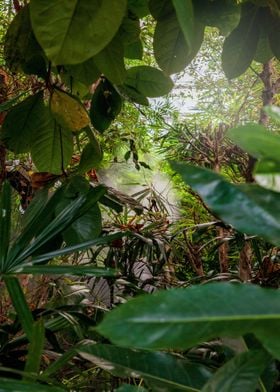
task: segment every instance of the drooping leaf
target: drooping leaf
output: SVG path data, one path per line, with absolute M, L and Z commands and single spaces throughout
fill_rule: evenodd
M 125 46 L 124 51 L 124 55 L 126 58 L 133 59 L 139 59 L 141 60 L 143 56 L 143 47 L 142 42 L 139 38 L 138 40 L 130 44 Z
M 254 60 L 260 63 L 264 64 L 268 62 L 273 56 L 272 49 L 271 51 L 269 40 L 267 33 L 264 29 L 261 29 L 260 36 L 256 50 L 255 57 L 254 55 Z
M 222 63 L 223 69 L 227 78 L 232 79 L 237 77 L 244 73 L 251 63 L 254 58 L 256 51 L 260 34 L 260 16 L 262 11 L 257 7 L 252 4 L 246 3 L 242 5 L 242 7 L 240 23 L 225 40 L 222 55 Z
M 1 132 L 1 138 L 10 150 L 16 153 L 28 152 L 33 138 L 37 133 L 43 131 L 47 128 L 48 130 L 46 110 L 43 99 L 43 93 L 41 92 L 27 98 L 23 101 L 12 108 L 5 118 Z
M 214 283 L 209 285 L 195 286 L 184 289 L 174 289 L 166 291 L 160 291 L 152 295 L 139 296 L 114 310 L 108 314 L 97 328 L 98 332 L 110 339 L 113 343 L 121 346 L 138 347 L 153 349 L 168 348 L 183 350 L 210 339 L 224 336 L 229 337 L 237 337 L 247 333 L 254 333 L 269 351 L 275 356 L 279 358 L 280 354 L 280 343 L 277 335 L 280 324 L 280 293 L 276 290 L 265 289 L 251 285 L 220 283 Z M 208 298 L 202 302 L 201 298 Z
M 81 102 L 75 97 L 63 91 L 56 89 L 54 89 L 51 95 L 50 101 L 50 105 L 51 111 L 53 115 L 56 120 L 63 128 L 68 129 L 74 132 L 82 129 L 90 124 L 90 120 L 87 112 Z
M 73 140 L 71 132 L 67 129 L 61 127 L 52 117 L 49 112 L 49 117 L 46 117 L 44 127 L 38 130 L 36 136 L 34 133 L 34 139 L 32 139 L 31 152 L 32 158 L 38 170 L 42 172 L 49 172 L 55 174 L 61 174 L 67 167 L 71 159 L 73 151 Z
M 119 30 L 120 37 L 123 42 L 124 45 L 130 44 L 138 40 L 140 35 L 141 30 L 140 29 L 140 24 L 139 19 L 133 16 L 128 16 L 124 18 L 120 27 L 120 32 Z
M 121 85 L 123 86 L 118 86 L 118 90 L 123 97 L 124 98 L 129 101 L 131 101 L 140 104 L 140 105 L 149 106 L 149 102 L 148 99 L 135 88 L 127 85 Z
M 82 357 L 109 371 L 114 375 L 120 377 L 133 377 L 133 374 L 136 374 L 152 383 L 163 385 L 163 390 L 170 390 L 195 391 L 199 390 L 212 374 L 206 367 L 183 360 L 169 354 L 158 352 L 150 352 L 133 350 L 115 346 L 98 344 L 92 345 L 88 344 L 79 347 L 78 352 Z
M 186 0 L 182 2 L 181 0 L 172 0 L 176 13 L 178 21 L 184 36 L 185 40 L 190 51 L 191 51 L 193 47 L 193 43 L 195 35 L 195 26 L 194 13 L 193 4 L 192 0 Z
M 173 4 L 171 0 L 149 0 L 149 8 L 152 15 L 155 19 L 159 21 L 169 17 L 172 14 L 174 14 L 174 9 Z
M 249 185 L 245 184 L 239 185 L 234 185 L 228 182 L 221 176 L 209 170 L 182 163 L 176 163 L 172 162 L 171 166 L 173 170 L 180 174 L 184 182 L 193 188 L 203 199 L 207 204 L 211 210 L 227 223 L 231 225 L 236 229 L 244 233 L 261 236 L 270 242 L 276 245 L 280 245 L 280 217 L 279 194 L 265 189 L 256 185 Z
M 270 158 L 276 161 L 280 161 L 279 153 L 280 145 L 280 139 L 279 135 L 269 132 L 264 126 L 256 124 L 249 124 L 232 129 L 228 131 L 228 135 L 237 145 L 256 158 Z
M 226 392 L 237 392 L 242 390 L 242 392 L 251 392 L 255 390 L 260 376 L 271 359 L 271 356 L 263 350 L 251 350 L 237 355 L 223 366 L 219 368 L 212 378 L 208 381 L 202 389 L 202 392 L 212 392 L 220 390 Z
M 63 76 L 67 78 L 68 78 L 68 86 L 70 83 L 70 87 L 71 89 L 71 84 L 79 82 L 83 84 L 88 87 L 98 80 L 101 74 L 100 70 L 98 69 L 96 65 L 93 57 L 80 64 L 72 65 L 68 65 L 65 67 L 66 71 L 66 75 Z M 72 88 L 73 90 L 73 85 Z
M 269 41 L 271 49 L 274 55 L 277 59 L 280 59 L 280 50 L 279 46 L 280 34 L 280 16 L 272 18 L 271 18 L 270 22 Z
M 48 58 L 56 65 L 63 64 L 74 64 L 81 63 L 90 58 L 102 50 L 112 39 L 116 33 L 120 25 L 125 14 L 127 2 L 126 0 L 104 0 L 101 2 L 97 0 L 86 1 L 82 0 L 74 0 L 70 2 L 67 0 L 33 0 L 31 3 L 31 18 L 32 24 L 36 37 L 43 48 Z
M 148 0 L 128 0 L 128 9 L 139 18 L 142 18 L 149 14 Z
M 132 67 L 127 70 L 127 76 L 125 81 L 125 85 L 135 89 L 145 96 L 148 97 L 156 97 L 164 95 L 169 93 L 173 86 L 173 83 L 170 77 L 166 76 L 162 71 L 153 67 L 147 66 L 135 66 L 137 67 Z
M 171 14 L 169 17 L 158 21 L 155 30 L 153 44 L 154 52 L 156 60 L 158 64 L 167 74 L 171 74 L 183 71 L 187 64 L 187 57 L 190 53 L 190 49 L 186 43 L 184 35 L 178 22 L 177 18 L 175 14 Z
M 28 74 L 36 74 L 40 76 L 46 76 L 46 63 L 44 54 L 33 33 L 29 13 L 29 5 L 27 5 L 18 12 L 8 28 L 5 38 L 4 55 L 7 65 L 11 71 L 16 72 L 22 71 Z
M 78 169 L 80 173 L 85 173 L 91 169 L 97 168 L 101 161 L 102 161 L 103 155 L 100 145 L 96 138 L 95 139 L 95 143 L 91 142 L 90 142 L 84 147 L 82 152 Z
M 106 130 L 119 113 L 122 107 L 122 99 L 121 97 L 111 83 L 107 79 L 102 78 L 99 83 L 93 95 L 91 103 L 90 114 L 91 121 L 93 125 L 98 131 L 102 132 Z
M 124 51 L 123 44 L 119 36 L 116 36 L 103 50 L 93 57 L 94 63 L 104 76 L 108 79 L 113 83 L 117 85 L 122 84 L 125 78 L 126 73 L 124 61 Z
M 195 0 L 193 3 L 195 14 L 196 20 L 204 25 L 216 27 L 220 30 L 220 33 L 226 36 L 237 26 L 240 20 L 240 6 L 238 6 L 234 0 L 214 0 L 216 1 Z

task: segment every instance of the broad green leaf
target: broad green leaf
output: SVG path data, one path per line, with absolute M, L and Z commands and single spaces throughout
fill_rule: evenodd
M 37 130 L 37 133 L 32 141 L 31 150 L 32 159 L 38 170 L 42 172 L 49 172 L 55 174 L 61 174 L 67 167 L 71 159 L 73 151 L 73 138 L 69 129 L 62 128 L 52 117 L 48 109 L 46 108 L 47 111 L 42 128 Z
M 182 163 L 171 163 L 173 170 L 180 174 L 184 182 L 193 188 L 203 199 L 207 204 L 211 210 L 227 223 L 231 225 L 236 229 L 244 233 L 261 236 L 268 241 L 276 245 L 280 245 L 280 217 L 279 194 L 265 189 L 256 185 L 234 185 L 228 182 L 221 176 L 209 170 Z
M 69 246 L 88 241 L 91 239 L 97 238 L 101 233 L 102 227 L 102 219 L 100 210 L 98 205 L 96 204 L 82 216 L 73 222 L 73 223 L 68 229 L 63 232 L 63 237 L 67 245 Z
M 195 34 L 193 42 L 192 48 L 188 53 L 186 57 L 186 60 L 187 64 L 190 64 L 191 62 L 196 56 L 203 42 L 204 37 L 204 33 L 205 27 L 203 24 L 196 22 L 194 28 Z
M 153 67 L 147 66 L 135 66 L 137 67 L 132 67 L 127 70 L 127 76 L 125 81 L 125 85 L 137 90 L 142 94 L 147 97 L 158 97 L 169 93 L 173 86 L 173 83 L 170 77 L 166 76 L 162 71 Z
M 58 89 L 54 89 L 51 95 L 50 101 L 50 105 L 51 111 L 54 117 L 57 121 L 63 128 L 68 129 L 74 132 L 80 130 L 90 124 L 90 120 L 87 111 L 79 100 L 67 93 Z
M 0 113 L 4 112 L 10 109 L 17 103 L 20 98 L 26 95 L 26 93 L 25 91 L 19 94 L 15 97 L 11 99 L 0 104 Z
M 139 39 L 141 30 L 140 29 L 140 23 L 138 19 L 133 16 L 129 16 L 124 18 L 120 27 L 119 34 L 124 45 L 130 44 L 138 40 Z
M 158 352 L 152 352 L 140 351 L 109 345 L 96 344 L 94 345 L 87 344 L 79 347 L 77 352 L 84 358 L 94 363 L 100 367 L 110 371 L 113 375 L 124 378 L 131 377 L 135 374 L 144 379 L 156 384 L 159 383 L 163 385 L 163 390 L 170 391 L 168 390 L 198 391 L 209 378 L 212 374 L 206 367 L 183 360 L 169 354 Z
M 232 79 L 237 77 L 244 73 L 251 63 L 255 55 L 260 34 L 260 16 L 262 11 L 257 7 L 252 4 L 246 3 L 242 5 L 241 19 L 239 24 L 225 40 L 222 55 L 222 63 L 223 69 L 227 78 Z
M 214 0 L 216 1 L 195 0 L 193 3 L 195 16 L 198 22 L 202 23 L 203 25 L 217 27 L 220 31 L 220 33 L 226 36 L 237 26 L 240 20 L 240 6 L 238 6 L 234 0 Z
M 264 109 L 264 110 L 275 122 L 280 123 L 280 108 L 277 106 L 272 105 L 270 106 L 266 106 Z
M 45 335 L 44 323 L 42 319 L 37 320 L 33 325 L 32 337 L 29 345 L 24 371 L 27 372 L 38 374 L 40 369 L 40 365 L 44 347 Z
M 178 21 L 182 31 L 184 35 L 185 40 L 188 46 L 189 50 L 192 50 L 193 46 L 193 43 L 195 35 L 194 9 L 193 8 L 192 0 L 187 0 L 183 1 L 179 0 L 172 0 L 173 5 L 175 9 Z
M 277 192 L 280 192 L 280 160 L 276 161 L 272 159 L 268 158 L 258 161 L 254 169 L 254 177 L 257 183 L 258 184 L 263 187 Z
M 259 350 L 251 350 L 253 351 L 244 352 L 236 356 L 219 369 L 217 371 L 211 379 L 206 383 L 201 392 L 213 392 L 217 391 L 230 392 L 251 392 L 256 390 L 259 378 L 271 359 L 271 357 L 267 352 Z
M 11 71 L 16 72 L 22 71 L 28 74 L 36 74 L 40 76 L 46 76 L 46 63 L 44 54 L 33 33 L 29 13 L 29 6 L 27 5 L 18 12 L 8 28 L 5 38 L 4 55 L 7 65 Z
M 126 73 L 124 61 L 124 50 L 123 45 L 121 39 L 117 35 L 103 50 L 93 57 L 93 60 L 96 66 L 101 72 L 105 77 L 115 84 L 122 84 L 125 79 Z
M 45 206 L 47 202 L 49 197 L 48 193 L 48 189 L 45 187 L 42 189 L 38 190 L 32 199 L 31 202 L 26 209 L 22 218 L 22 222 L 21 222 L 23 226 L 24 227 L 28 226 L 33 220 L 41 211 Z
M 5 118 L 1 132 L 1 138 L 10 150 L 16 153 L 29 152 L 31 141 L 36 133 L 46 129 L 46 110 L 43 99 L 43 91 L 36 94 L 27 98 L 23 101 L 12 108 Z
M 80 63 L 90 58 L 102 50 L 112 39 L 118 30 L 126 11 L 127 0 L 93 0 L 89 1 L 79 0 L 74 0 L 70 1 L 66 0 L 33 0 L 31 3 L 31 19 L 35 35 L 45 52 L 47 56 L 55 65 L 66 64 L 75 64 Z
M 256 61 L 263 64 L 267 63 L 273 56 L 272 50 L 271 50 L 269 41 L 267 33 L 264 29 L 261 29 L 260 37 L 258 43 L 255 54 L 254 59 Z
M 280 34 L 280 17 L 273 17 L 275 18 L 271 18 L 270 22 L 269 41 L 271 49 L 274 55 L 277 59 L 280 59 L 280 50 L 279 46 Z
M 128 0 L 128 9 L 139 18 L 142 18 L 149 14 L 148 0 Z
M 85 147 L 84 147 L 82 152 L 78 169 L 80 173 L 85 173 L 91 169 L 97 168 L 102 160 L 103 156 L 103 155 L 99 142 L 95 139 L 96 141 L 95 145 L 91 140 Z
M 227 133 L 231 140 L 235 142 L 237 145 L 256 158 L 270 158 L 276 161 L 280 161 L 279 151 L 280 147 L 280 136 L 271 132 L 267 131 L 266 128 L 261 125 L 255 124 L 249 124 L 231 129 Z
M 37 391 L 44 392 L 65 392 L 65 389 L 54 386 L 49 386 L 42 384 L 29 382 L 21 381 L 17 379 L 11 379 L 0 377 L 0 392 L 39 392 Z
M 4 181 L 0 190 L 0 271 L 4 271 L 5 269 L 6 260 L 9 248 L 10 242 L 11 220 L 11 187 L 8 181 Z
M 93 125 L 99 132 L 103 132 L 110 126 L 112 122 L 120 112 L 122 107 L 122 99 L 118 92 L 108 80 L 101 78 L 97 87 L 96 88 L 92 98 L 90 110 L 90 115 L 91 121 Z
M 174 9 L 173 4 L 171 0 L 149 0 L 149 8 L 152 15 L 157 21 L 162 20 L 169 17 L 172 14 L 174 14 Z
M 148 99 L 135 88 L 127 85 L 121 85 L 123 86 L 118 86 L 118 91 L 126 100 L 134 102 L 140 104 L 140 105 L 149 106 L 149 102 Z
M 93 57 L 80 64 L 72 65 L 68 65 L 65 67 L 66 71 L 66 75 L 65 76 L 69 78 L 68 84 L 79 82 L 83 84 L 88 87 L 98 80 L 101 74 L 100 70 L 97 68 Z
M 32 265 L 23 266 L 18 268 L 14 273 L 19 274 L 30 274 L 34 275 L 38 274 L 65 275 L 88 276 L 105 277 L 115 277 L 119 275 L 118 271 L 111 269 L 94 267 L 81 265 L 80 266 L 74 265 L 38 265 L 40 266 Z
M 27 337 L 30 342 L 32 341 L 33 333 L 33 317 L 31 312 L 29 308 L 24 294 L 19 282 L 17 278 L 12 276 L 3 276 L 4 281 L 11 299 L 13 306 L 16 312 L 23 329 Z
M 171 74 L 183 71 L 187 64 L 187 58 L 190 52 L 190 49 L 187 44 L 183 33 L 178 22 L 177 18 L 175 14 L 171 14 L 169 17 L 158 21 L 155 30 L 153 43 L 154 53 L 156 60 L 158 64 L 167 74 Z
M 125 46 L 124 51 L 124 55 L 126 58 L 133 59 L 139 59 L 141 60 L 143 56 L 143 47 L 142 42 L 139 38 L 138 40 L 130 44 Z
M 248 333 L 254 333 L 257 337 L 274 356 L 280 358 L 280 342 L 277 336 L 280 325 L 280 294 L 278 290 L 265 289 L 251 285 L 220 283 L 214 283 L 200 286 L 195 286 L 184 289 L 174 289 L 166 291 L 159 291 L 152 295 L 143 295 L 129 301 L 107 314 L 97 329 L 99 333 L 108 338 L 116 345 L 154 349 L 175 349 L 183 350 L 211 339 L 224 336 L 229 337 L 238 337 Z

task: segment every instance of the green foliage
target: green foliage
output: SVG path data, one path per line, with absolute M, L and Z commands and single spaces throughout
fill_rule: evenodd
M 30 153 L 37 170 L 57 175 L 62 183 L 49 198 L 48 192 L 39 192 L 26 212 L 18 235 L 11 239 L 12 214 L 10 185 L 3 180 L 0 201 L 0 271 L 18 319 L 10 326 L 4 326 L 0 337 L 13 333 L 17 338 L 3 346 L 7 351 L 19 342 L 22 346 L 29 340 L 28 351 L 18 355 L 25 360 L 24 371 L 18 371 L 23 380 L 18 381 L 1 378 L 1 390 L 62 390 L 53 382 L 65 366 L 78 361 L 77 354 L 90 363 L 130 382 L 132 378 L 143 378 L 145 388 L 154 390 L 225 391 L 263 389 L 265 376 L 275 359 L 280 359 L 280 348 L 277 338 L 280 314 L 278 292 L 247 285 L 213 284 L 163 291 L 132 299 L 108 313 L 97 327 L 98 311 L 80 314 L 79 322 L 68 309 L 42 310 L 31 312 L 25 293 L 16 275 L 29 274 L 108 277 L 110 295 L 114 290 L 115 281 L 121 272 L 124 278 L 132 275 L 133 263 L 147 260 L 155 271 L 162 273 L 168 259 L 165 249 L 166 218 L 153 212 L 153 202 L 147 212 L 149 223 L 136 223 L 127 216 L 114 222 L 121 232 L 102 236 L 102 220 L 99 201 L 121 212 L 122 204 L 107 195 L 104 186 L 92 187 L 84 178 L 74 176 L 77 172 L 82 174 L 100 166 L 104 152 L 99 142 L 118 136 L 110 145 L 120 149 L 121 142 L 125 142 L 124 159 L 132 158 L 136 168 L 150 168 L 145 159 L 139 158 L 135 134 L 142 132 L 141 127 L 126 119 L 133 111 L 125 100 L 148 107 L 149 99 L 169 94 L 174 85 L 169 75 L 182 71 L 196 56 L 202 45 L 207 45 L 207 26 L 216 27 L 226 38 L 215 38 L 211 43 L 222 46 L 222 66 L 227 79 L 233 79 L 243 75 L 254 59 L 260 62 L 279 56 L 279 7 L 272 1 L 233 1 L 122 0 L 82 1 L 30 0 L 26 6 L 16 6 L 16 15 L 8 27 L 4 41 L 4 59 L 10 72 L 16 73 L 29 87 L 25 94 L 5 95 L 0 110 L 7 111 L 5 119 L 1 117 L 1 146 L 16 154 Z M 205 163 L 217 172 L 184 163 L 172 163 L 172 167 L 192 189 L 200 195 L 209 209 L 226 223 L 242 233 L 261 237 L 278 247 L 280 230 L 279 193 L 254 184 L 233 185 L 216 171 L 222 171 L 225 159 L 220 166 L 210 153 L 205 152 L 206 138 L 201 142 L 196 135 L 188 141 L 196 150 L 196 155 L 188 152 L 187 158 L 199 164 L 202 153 Z M 256 174 L 278 174 L 278 136 L 255 124 L 232 129 L 228 134 L 232 140 L 259 161 L 255 169 Z M 243 345 L 241 354 L 234 352 L 217 363 L 191 359 L 191 352 L 209 340 L 225 338 L 248 338 L 246 334 L 253 334 L 258 340 L 256 347 Z M 57 339 L 53 334 L 70 325 L 78 338 L 93 339 L 70 349 L 40 374 L 45 337 L 61 352 Z M 60 264 L 58 258 L 94 247 L 92 251 L 93 265 Z M 124 293 L 129 295 L 143 291 L 135 282 L 122 279 Z M 117 345 L 95 344 L 100 338 L 97 332 Z M 234 122 L 238 122 L 245 101 L 234 114 Z M 279 122 L 279 112 L 271 107 L 268 112 Z M 118 266 L 120 271 L 99 267 L 100 260 L 107 266 Z M 221 88 L 217 76 L 208 89 Z M 246 87 L 253 84 L 251 75 L 245 73 Z M 177 350 L 177 354 L 153 351 L 159 349 Z M 235 160 L 232 167 L 241 171 L 240 160 Z M 211 65 L 214 74 L 220 73 L 214 60 Z M 120 390 L 134 390 L 133 386 L 123 385 Z M 73 151 L 79 163 L 72 165 Z M 232 100 L 240 105 L 237 92 Z M 86 335 L 81 327 L 81 323 L 87 324 Z M 219 151 L 217 136 L 215 150 Z M 229 91 L 229 84 L 221 90 Z M 181 158 L 181 149 L 175 152 Z M 158 127 L 165 123 L 155 122 Z M 216 227 L 216 222 L 207 225 Z

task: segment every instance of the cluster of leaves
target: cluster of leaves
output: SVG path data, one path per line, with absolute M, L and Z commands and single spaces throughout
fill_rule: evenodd
M 251 391 L 258 389 L 272 391 L 277 375 L 274 361 L 280 359 L 280 351 L 277 335 L 280 314 L 278 292 L 247 285 L 215 284 L 159 292 L 152 296 L 140 296 L 108 313 L 97 327 L 89 327 L 92 334 L 84 337 L 92 339 L 75 345 L 41 371 L 45 336 L 56 330 L 61 319 L 47 319 L 41 314 L 37 317 L 31 313 L 16 274 L 65 274 L 116 277 L 117 271 L 90 265 L 77 266 L 46 264 L 53 258 L 121 239 L 124 235 L 133 236 L 131 231 L 101 236 L 101 220 L 98 202 L 107 203 L 104 186 L 91 187 L 80 177 L 71 177 L 48 199 L 47 192 L 41 192 L 27 210 L 22 231 L 16 239 L 11 239 L 11 189 L 7 181 L 3 185 L 0 202 L 0 270 L 22 328 L 22 333 L 3 349 L 10 349 L 23 339 L 29 342 L 24 370 L 2 369 L 2 374 L 14 373 L 22 377 L 21 381 L 1 377 L 1 389 L 61 391 L 64 387 L 56 382 L 60 370 L 81 358 L 119 377 L 143 378 L 147 390 L 226 391 L 236 390 Z M 125 0 L 82 1 L 32 0 L 19 10 L 8 29 L 5 40 L 5 61 L 10 70 L 38 76 L 33 85 L 33 94 L 24 99 L 17 97 L 1 106 L 2 111 L 8 111 L 1 129 L 1 138 L 9 150 L 19 153 L 30 152 L 38 170 L 64 175 L 72 157 L 74 136 L 86 135 L 88 140 L 75 172 L 83 173 L 101 162 L 102 154 L 97 135 L 107 130 L 121 110 L 123 98 L 146 106 L 149 98 L 167 94 L 174 85 L 169 75 L 181 71 L 194 58 L 202 43 L 205 26 L 214 26 L 227 36 L 223 44 L 222 63 L 227 78 L 237 77 L 245 71 L 256 56 L 266 60 L 274 56 L 279 57 L 279 8 L 276 1 L 245 1 L 238 5 L 235 1 Z M 175 162 L 171 166 L 203 199 L 215 214 L 239 231 L 263 238 L 279 247 L 279 193 L 258 185 L 233 185 L 218 174 L 207 169 Z M 256 125 L 229 130 L 229 137 L 258 160 L 256 175 L 277 175 L 279 170 L 279 137 Z M 242 338 L 242 353 L 232 352 L 220 365 L 193 360 L 190 349 L 196 350 L 201 343 L 218 337 Z M 131 67 L 126 66 L 125 59 L 141 60 L 143 52 L 140 19 L 148 15 L 154 18 L 153 52 L 160 69 L 143 64 Z M 275 109 L 270 112 L 278 122 L 280 113 Z M 136 149 L 131 145 L 132 158 L 137 162 Z M 125 262 L 131 262 L 134 253 L 128 252 Z M 133 386 L 122 386 L 120 390 L 134 390 Z M 163 350 L 177 350 L 178 356 Z M 136 248 L 132 239 L 127 246 Z

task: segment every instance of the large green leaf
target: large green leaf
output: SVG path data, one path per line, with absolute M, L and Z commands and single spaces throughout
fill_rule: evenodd
M 271 357 L 267 352 L 258 350 L 247 351 L 236 356 L 219 369 L 217 371 L 214 376 L 210 379 L 202 389 L 202 392 L 212 392 L 216 391 L 231 392 L 251 392 L 256 390 L 259 378 L 271 359 Z
M 40 76 L 46 76 L 46 63 L 44 54 L 33 33 L 29 13 L 29 6 L 24 6 L 17 14 L 11 23 L 7 31 L 5 38 L 4 56 L 8 67 L 14 72 L 22 71 L 28 74 L 37 74 Z
M 115 392 L 143 392 L 147 391 L 147 390 L 141 387 L 128 384 L 123 384 L 122 386 L 118 388 Z
M 217 27 L 223 35 L 228 35 L 238 24 L 240 20 L 240 6 L 238 6 L 234 0 L 217 0 L 213 1 L 209 0 L 195 0 L 193 3 L 196 19 L 201 23 L 207 26 Z
M 69 79 L 68 82 L 71 86 L 71 83 L 79 82 L 83 84 L 88 87 L 98 80 L 101 74 L 100 70 L 98 69 L 96 65 L 93 57 L 80 64 L 72 65 L 68 65 L 65 67 L 66 71 L 66 79 Z
M 280 291 L 265 289 L 250 285 L 219 283 L 207 284 L 209 285 L 195 286 L 184 289 L 174 289 L 167 291 L 161 291 L 151 295 L 140 296 L 119 307 L 108 314 L 97 328 L 98 332 L 110 339 L 114 343 L 121 346 L 139 347 L 153 349 L 166 348 L 184 350 L 204 341 L 222 336 L 237 337 L 250 332 L 254 333 L 269 351 L 275 356 L 280 358 L 280 342 L 277 336 L 280 325 Z
M 3 124 L 1 134 L 1 138 L 10 150 L 16 153 L 21 153 L 29 151 L 32 139 L 37 133 L 45 130 L 46 128 L 49 129 L 46 120 L 46 110 L 43 99 L 43 91 L 27 98 L 23 101 L 12 108 L 6 117 Z
M 162 71 L 153 67 L 147 66 L 135 66 L 137 67 L 132 67 L 127 70 L 127 76 L 125 82 L 125 86 L 135 89 L 145 96 L 148 97 L 158 97 L 169 93 L 173 86 L 173 83 L 170 77 L 166 76 Z
M 169 17 L 158 21 L 155 30 L 153 44 L 154 52 L 156 60 L 158 64 L 167 74 L 171 74 L 179 72 L 183 70 L 186 66 L 188 61 L 187 57 L 190 52 L 190 49 L 186 43 L 184 35 L 178 22 L 177 18 L 175 14 L 171 14 Z
M 87 144 L 83 149 L 80 160 L 79 167 L 78 166 L 79 173 L 85 173 L 91 169 L 97 168 L 102 160 L 103 156 L 103 155 L 99 142 L 95 138 L 96 142 L 94 144 L 92 141 Z
M 128 9 L 139 18 L 143 18 L 145 16 L 149 14 L 148 0 L 128 0 Z
M 50 99 L 50 106 L 52 114 L 57 121 L 63 128 L 68 129 L 74 132 L 82 129 L 90 124 L 90 120 L 88 114 L 83 105 L 76 97 L 69 94 L 63 91 L 55 88 L 52 92 Z
M 124 86 L 118 86 L 118 91 L 123 97 L 129 101 L 131 101 L 137 103 L 141 105 L 149 106 L 149 102 L 145 95 L 141 94 L 136 88 L 126 85 L 122 85 Z
M 274 17 L 272 17 L 270 21 L 269 41 L 270 45 L 271 48 L 273 53 L 276 58 L 280 59 L 280 50 L 279 46 L 280 34 L 280 18 Z
M 195 36 L 195 32 L 194 27 L 195 27 L 194 14 L 192 0 L 187 0 L 183 1 L 179 0 L 172 0 L 176 13 L 178 21 L 185 38 L 185 40 L 188 46 L 189 50 L 192 50 L 193 46 L 193 41 Z
M 112 374 L 119 377 L 133 377 L 133 374 L 136 374 L 152 383 L 163 385 L 161 391 L 179 390 L 186 391 L 198 391 L 209 378 L 212 374 L 206 367 L 178 358 L 169 354 L 158 352 L 148 352 L 129 349 L 108 345 L 95 344 L 95 345 L 86 344 L 77 349 L 78 353 L 84 358 L 94 363 L 105 370 L 109 369 Z
M 116 36 L 103 50 L 93 57 L 93 60 L 96 66 L 106 78 L 110 80 L 113 83 L 118 85 L 123 83 L 125 79 L 126 73 L 124 61 L 124 51 L 123 44 L 119 36 Z
M 100 132 L 105 131 L 120 112 L 122 107 L 122 98 L 112 84 L 108 80 L 101 78 L 97 87 L 92 97 L 91 105 L 90 110 L 90 115 L 91 121 L 94 127 Z
M 10 379 L 1 377 L 0 380 L 0 392 L 39 392 L 37 391 L 44 392 L 65 392 L 65 389 L 54 386 L 49 386 L 41 384 L 35 383 L 30 382 L 20 381 L 16 379 Z
M 172 163 L 171 166 L 176 172 L 180 174 L 185 183 L 192 187 L 203 199 L 214 213 L 216 214 L 227 223 L 232 225 L 233 227 L 242 232 L 255 235 L 259 235 L 275 245 L 280 245 L 280 215 L 279 194 L 265 189 L 256 185 L 234 185 L 228 182 L 221 176 L 209 170 L 182 163 Z
M 31 3 L 31 19 L 35 35 L 45 51 L 48 58 L 56 65 L 63 64 L 75 64 L 80 63 L 90 58 L 102 50 L 112 39 L 116 33 L 121 23 L 126 10 L 127 0 L 93 0 L 89 1 L 79 0 L 74 0 L 70 1 L 66 0 L 33 0 Z
M 241 19 L 239 24 L 226 39 L 224 43 L 222 55 L 222 63 L 223 69 L 227 77 L 230 79 L 237 77 L 244 73 L 251 63 L 254 58 L 256 51 L 260 34 L 260 16 L 262 11 L 257 7 L 252 4 L 247 3 L 242 5 Z
M 279 149 L 280 151 L 280 136 L 276 134 L 269 132 L 266 128 L 261 125 L 255 124 L 249 124 L 231 129 L 227 132 L 230 139 L 247 152 L 256 158 L 271 158 L 275 160 L 280 162 Z
M 44 120 L 43 126 L 37 132 L 32 141 L 31 150 L 33 161 L 39 171 L 44 172 L 49 172 L 55 174 L 61 174 L 67 167 L 71 159 L 73 151 L 73 140 L 71 131 L 68 129 L 62 128 L 52 117 L 48 111 L 42 121 Z
M 152 15 L 156 20 L 162 20 L 170 16 L 170 14 L 173 14 L 175 10 L 174 9 L 173 4 L 171 0 L 149 0 L 149 8 Z

